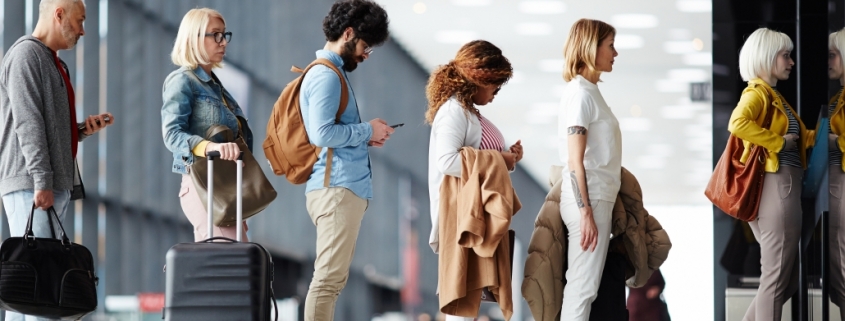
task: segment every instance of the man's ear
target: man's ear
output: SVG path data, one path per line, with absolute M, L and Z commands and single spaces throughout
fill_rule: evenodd
M 352 27 L 348 27 L 344 30 L 343 37 L 343 42 L 347 42 L 353 38 L 354 38 L 354 30 Z
M 65 18 L 66 13 L 65 9 L 60 6 L 58 6 L 55 8 L 54 15 L 53 14 L 54 18 L 55 19 L 59 22 L 61 22 L 63 18 Z

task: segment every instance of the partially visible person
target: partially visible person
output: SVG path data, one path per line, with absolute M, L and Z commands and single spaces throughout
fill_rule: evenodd
M 376 2 L 368 0 L 346 0 L 335 2 L 323 22 L 323 30 L 326 42 L 322 50 L 316 51 L 316 58 L 328 59 L 342 74 L 346 80 L 347 88 L 342 88 L 340 78 L 329 66 L 315 65 L 303 78 L 299 97 L 302 116 L 309 139 L 314 145 L 323 147 L 306 184 L 306 208 L 316 228 L 317 238 L 313 277 L 305 300 L 304 317 L 306 321 L 325 321 L 334 319 L 337 298 L 346 284 L 362 220 L 370 201 L 373 197 L 372 172 L 368 147 L 382 147 L 394 131 L 384 120 L 377 118 L 364 123 L 360 117 L 358 101 L 347 74 L 353 71 L 373 53 L 374 48 L 384 43 L 388 38 L 388 17 L 386 11 Z M 342 91 L 348 92 L 348 103 L 338 122 L 335 118 L 340 106 Z M 332 165 L 327 173 L 328 163 Z M 334 155 L 327 153 L 330 148 Z
M 564 80 L 568 83 L 564 91 L 560 107 L 558 134 L 560 160 L 564 163 L 563 174 L 571 183 L 562 185 L 560 208 L 561 217 L 569 232 L 567 257 L 568 265 L 561 316 L 562 321 L 587 321 L 598 290 L 610 240 L 612 211 L 621 183 L 621 173 L 622 139 L 618 121 L 604 99 L 598 85 L 602 73 L 612 71 L 615 58 L 618 54 L 614 46 L 616 31 L 611 25 L 597 20 L 581 19 L 574 23 L 564 46 Z
M 660 270 L 656 270 L 643 287 L 637 288 L 631 288 L 627 300 L 627 308 L 629 312 L 629 321 L 671 321 L 668 311 L 668 307 L 662 297 L 662 294 L 665 287 L 665 281 Z
M 730 118 L 728 129 L 733 135 L 743 140 L 745 148 L 741 161 L 746 162 L 751 149 L 754 145 L 763 147 L 769 156 L 766 160 L 762 194 L 756 220 L 748 223 L 761 248 L 761 276 L 757 294 L 747 310 L 743 320 L 772 321 L 781 319 L 783 303 L 797 290 L 798 260 L 797 255 L 801 230 L 801 197 L 803 173 L 807 163 L 806 149 L 813 145 L 814 132 L 806 129 L 800 118 L 777 89 L 778 82 L 789 78 L 794 62 L 790 56 L 794 44 L 786 34 L 766 28 L 759 28 L 748 37 L 740 51 L 739 58 L 739 71 L 742 78 L 748 84 Z M 764 120 L 771 111 L 771 125 L 765 129 Z
M 206 131 L 213 125 L 224 125 L 237 135 L 242 135 L 247 146 L 252 150 L 253 135 L 246 117 L 239 105 L 218 79 L 212 69 L 221 67 L 229 43 L 232 38 L 232 31 L 227 31 L 224 17 L 214 9 L 198 8 L 187 12 L 181 21 L 171 54 L 172 63 L 180 67 L 166 77 L 162 90 L 162 132 L 165 145 L 173 154 L 172 172 L 182 175 L 181 187 L 178 195 L 183 212 L 194 227 L 194 240 L 199 241 L 209 238 L 207 211 L 195 187 L 189 172 L 197 156 L 205 156 L 207 152 L 218 151 L 222 160 L 235 161 L 240 153 L 240 147 L 234 142 L 213 141 L 205 139 Z M 223 227 L 213 226 L 213 235 L 237 239 L 238 226 Z M 248 241 L 246 233 L 247 223 L 243 221 L 242 241 Z
M 522 158 L 523 150 L 520 140 L 506 149 L 504 136 L 490 120 L 482 115 L 480 108 L 492 102 L 502 87 L 513 76 L 513 70 L 509 61 L 498 47 L 487 41 L 477 40 L 463 45 L 457 53 L 455 58 L 447 64 L 439 67 L 431 74 L 426 90 L 428 105 L 425 118 L 432 127 L 429 146 L 429 181 L 430 209 L 433 228 L 428 241 L 435 253 L 439 253 L 440 245 L 438 233 L 441 201 L 441 184 L 446 176 L 461 178 L 462 173 L 461 148 L 466 147 L 482 150 L 493 150 L 499 152 L 507 168 L 512 170 Z M 471 320 L 475 318 L 447 315 L 445 320 L 450 321 Z
M 843 56 L 845 49 L 845 28 L 829 35 L 828 75 L 830 79 L 839 82 L 840 89 L 829 101 L 830 128 L 829 139 L 829 182 L 830 200 L 829 213 L 830 247 L 829 251 L 830 259 L 830 300 L 840 308 L 840 315 L 845 316 L 845 194 L 845 166 L 843 166 L 842 157 L 845 150 L 845 140 L 842 136 L 845 131 L 845 98 L 842 87 L 845 83 L 845 62 Z
M 67 67 L 58 56 L 58 50 L 71 50 L 85 33 L 83 26 L 86 10 L 84 2 L 80 0 L 41 0 L 38 21 L 32 34 L 19 38 L 5 53 L 0 71 L 0 150 L 0 193 L 8 220 L 11 236 L 23 236 L 30 213 L 35 206 L 32 229 L 36 237 L 49 237 L 51 233 L 46 212 L 52 206 L 62 221 L 66 215 L 74 185 L 74 177 L 78 169 L 76 163 L 79 142 L 113 123 L 115 118 L 109 112 L 88 117 L 81 122 L 77 122 L 74 92 Z M 6 311 L 6 320 L 43 321 L 47 319 Z

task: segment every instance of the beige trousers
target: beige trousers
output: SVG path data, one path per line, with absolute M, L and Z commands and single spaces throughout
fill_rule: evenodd
M 764 180 L 763 190 L 757 219 L 748 223 L 761 247 L 761 278 L 757 294 L 745 314 L 744 321 L 781 321 L 783 304 L 794 294 L 798 286 L 798 248 L 800 239 L 802 220 L 801 199 L 803 168 L 781 165 L 776 173 L 766 173 Z
M 195 241 L 201 241 L 209 238 L 208 233 L 208 220 L 206 208 L 199 196 L 190 175 L 183 175 L 179 194 L 181 206 L 186 216 L 194 228 Z M 237 230 L 235 226 L 227 227 L 223 227 L 213 226 L 213 236 L 221 236 L 236 240 Z M 247 242 L 249 241 L 246 235 L 247 227 L 246 220 L 243 224 L 244 229 L 242 236 L 242 241 Z
M 326 321 L 333 320 L 336 300 L 348 280 L 349 270 L 354 254 L 355 246 L 364 214 L 368 206 L 368 201 L 359 197 L 349 190 L 341 187 L 330 187 L 323 189 L 312 191 L 306 194 L 306 208 L 316 228 L 317 235 L 315 269 L 306 299 L 304 315 L 306 321 Z
M 845 194 L 845 175 L 840 166 L 834 165 L 829 167 L 829 190 L 830 194 L 829 211 L 829 245 L 830 263 L 829 267 L 830 273 L 830 295 L 831 301 L 839 307 L 841 316 L 845 316 Z

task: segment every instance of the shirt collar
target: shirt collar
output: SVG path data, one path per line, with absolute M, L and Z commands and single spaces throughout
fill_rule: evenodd
M 340 55 L 334 52 L 329 50 L 322 49 L 317 51 L 316 52 L 316 57 L 319 58 L 323 58 L 328 60 L 332 62 L 338 69 L 342 69 L 343 65 L 344 65 L 343 60 Z
M 207 73 L 206 73 L 202 67 L 198 66 L 193 70 L 193 71 L 196 76 L 202 81 L 205 82 L 209 82 L 212 80 L 211 76 Z

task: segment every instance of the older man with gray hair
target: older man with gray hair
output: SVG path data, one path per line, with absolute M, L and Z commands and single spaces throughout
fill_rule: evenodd
M 36 237 L 50 237 L 50 228 L 45 211 L 53 206 L 62 221 L 64 217 L 72 194 L 77 167 L 75 161 L 79 142 L 114 122 L 114 117 L 108 113 L 87 117 L 83 122 L 77 122 L 74 93 L 66 65 L 57 55 L 57 51 L 72 49 L 84 33 L 83 24 L 86 10 L 83 0 L 41 0 L 39 20 L 32 34 L 21 37 L 8 50 L 3 59 L 0 71 L 0 191 L 12 236 L 22 236 L 33 207 L 37 207 L 33 220 L 33 231 Z M 7 311 L 6 320 L 47 320 Z

